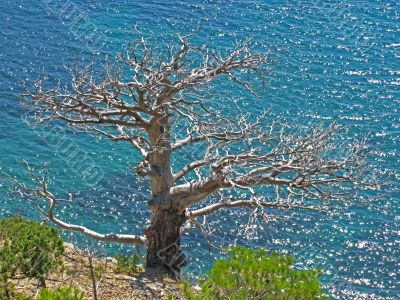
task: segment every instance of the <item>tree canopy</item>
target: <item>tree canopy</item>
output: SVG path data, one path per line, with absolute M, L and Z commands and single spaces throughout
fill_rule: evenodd
M 333 201 L 351 200 L 359 190 L 380 187 L 378 177 L 368 168 L 367 159 L 369 152 L 365 139 L 341 142 L 337 138 L 339 124 L 321 125 L 305 130 L 279 123 L 264 110 L 253 116 L 238 105 L 228 115 L 221 110 L 218 101 L 231 101 L 219 84 L 213 84 L 218 80 L 228 80 L 246 90 L 251 97 L 256 97 L 260 84 L 267 80 L 271 65 L 266 54 L 257 50 L 251 40 L 246 40 L 233 46 L 228 52 L 208 49 L 206 45 L 193 45 L 189 36 L 177 35 L 177 42 L 169 46 L 159 45 L 141 36 L 131 49 L 119 55 L 115 61 L 104 66 L 104 75 L 101 80 L 90 67 L 74 69 L 71 84 L 50 87 L 40 79 L 21 96 L 22 104 L 35 111 L 33 118 L 36 124 L 59 120 L 80 131 L 131 144 L 141 156 L 134 169 L 136 175 L 150 178 L 151 198 L 147 205 L 153 214 L 144 231 L 145 236 L 122 234 L 101 234 L 82 226 L 68 223 L 56 218 L 53 213 L 57 203 L 56 197 L 48 190 L 46 173 L 43 169 L 40 176 L 32 168 L 28 169 L 36 181 L 34 185 L 17 182 L 17 190 L 24 196 L 46 199 L 50 206 L 46 217 L 63 228 L 82 232 L 91 237 L 104 241 L 141 244 L 146 245 L 148 266 L 162 265 L 179 270 L 185 260 L 180 248 L 180 234 L 183 224 L 223 209 L 250 207 L 259 215 L 271 214 L 275 208 L 329 211 Z M 181 168 L 170 163 L 173 156 L 193 145 L 203 153 Z M 274 188 L 274 195 L 259 193 L 257 186 L 270 186 Z M 232 194 L 231 190 L 242 191 Z M 211 203 L 205 201 L 211 197 Z

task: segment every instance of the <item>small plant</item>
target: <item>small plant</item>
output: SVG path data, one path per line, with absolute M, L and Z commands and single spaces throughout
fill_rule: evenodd
M 0 295 L 1 295 L 0 299 L 11 299 L 11 294 L 12 288 L 7 281 L 9 276 L 12 276 L 16 271 L 16 267 L 14 262 L 15 260 L 15 254 L 11 248 L 10 241 L 4 240 L 0 237 Z
M 170 300 L 174 300 L 174 297 L 172 293 L 168 293 L 167 296 L 167 298 L 165 299 Z
M 57 230 L 46 225 L 41 225 L 35 222 L 26 220 L 18 216 L 11 218 L 0 220 L 0 273 L 2 281 L 6 284 L 7 278 L 13 276 L 18 272 L 30 278 L 36 278 L 42 286 L 45 286 L 45 277 L 49 272 L 62 265 L 61 257 L 64 252 L 63 240 L 61 239 Z
M 84 293 L 78 290 L 79 289 L 75 289 L 64 287 L 60 287 L 53 291 L 48 289 L 42 289 L 39 294 L 37 298 L 37 300 L 83 300 L 84 298 Z
M 293 269 L 294 261 L 293 257 L 279 256 L 275 251 L 269 254 L 264 250 L 253 250 L 240 247 L 234 247 L 231 252 L 228 260 L 218 260 L 213 267 L 207 276 L 200 281 L 201 290 L 197 294 L 193 294 L 188 284 L 183 284 L 182 289 L 187 298 L 191 300 L 200 299 L 204 300 L 209 299 L 231 299 L 235 300 L 244 299 L 305 300 L 318 299 L 328 299 L 326 295 L 322 292 L 318 278 L 320 273 L 318 270 L 312 270 L 300 271 Z
M 0 299 L 3 300 L 28 300 L 33 300 L 33 298 L 26 296 L 20 293 L 15 290 L 13 285 L 7 282 L 0 281 Z
M 138 273 L 139 272 L 143 271 L 143 266 L 139 264 L 138 265 L 139 259 L 138 255 L 128 256 L 122 255 L 118 253 L 113 257 L 117 260 L 116 272 L 119 273 L 130 275 L 134 275 Z
M 100 265 L 95 266 L 93 270 L 94 274 L 95 277 L 97 278 L 101 278 L 106 271 L 106 268 L 104 266 L 99 264 Z

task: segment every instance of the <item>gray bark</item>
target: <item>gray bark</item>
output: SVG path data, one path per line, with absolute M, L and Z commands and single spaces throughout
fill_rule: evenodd
M 206 100 L 233 102 L 214 93 L 211 82 L 217 78 L 225 77 L 255 95 L 255 88 L 266 79 L 270 69 L 265 53 L 255 51 L 249 39 L 227 53 L 215 53 L 204 48 L 190 45 L 187 37 L 178 36 L 178 47 L 172 45 L 167 49 L 151 46 L 142 36 L 132 50 L 133 54 L 121 55 L 115 66 L 107 66 L 104 80 L 97 81 L 89 69 L 78 70 L 72 77 L 72 91 L 67 91 L 60 85 L 48 90 L 41 80 L 34 83 L 33 89 L 21 95 L 22 102 L 35 112 L 33 118 L 38 124 L 53 120 L 60 120 L 77 129 L 88 133 L 104 136 L 115 142 L 124 141 L 133 145 L 143 157 L 136 169 L 137 175 L 150 178 L 152 197 L 148 204 L 151 211 L 151 217 L 144 231 L 146 238 L 134 235 L 114 234 L 101 234 L 85 227 L 64 222 L 53 215 L 57 200 L 47 189 L 46 174 L 42 178 L 30 170 L 36 186 L 20 183 L 14 177 L 9 180 L 19 186 L 18 192 L 25 196 L 44 199 L 49 203 L 48 218 L 63 228 L 80 232 L 102 241 L 143 244 L 147 248 L 146 266 L 159 267 L 178 272 L 186 261 L 180 247 L 180 230 L 185 220 L 207 215 L 221 209 L 244 208 L 254 208 L 254 213 L 265 215 L 263 209 L 305 209 L 328 210 L 331 206 L 330 200 L 353 200 L 355 188 L 378 189 L 381 183 L 377 175 L 366 172 L 368 155 L 365 139 L 340 145 L 334 136 L 339 127 L 334 123 L 325 128 L 318 126 L 306 131 L 276 125 L 274 120 L 267 120 L 268 115 L 266 111 L 253 118 L 238 107 L 236 119 L 231 111 L 228 118 Z M 190 162 L 173 175 L 171 164 L 172 152 L 200 143 L 204 150 L 200 159 Z M 275 186 L 275 197 L 268 197 L 258 194 L 253 188 L 262 185 Z M 228 189 L 239 189 L 243 191 L 236 200 L 224 192 Z M 172 118 L 185 127 L 185 131 L 174 132 Z M 212 203 L 202 206 L 203 201 L 212 195 L 219 195 Z M 132 70 L 133 74 L 120 74 L 120 62 L 124 69 Z M 196 210 L 189 211 L 194 205 L 198 206 Z M 165 58 L 161 53 L 170 53 Z

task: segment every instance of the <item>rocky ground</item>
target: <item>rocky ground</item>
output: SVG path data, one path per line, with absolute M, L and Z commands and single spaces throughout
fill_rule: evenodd
M 64 267 L 52 273 L 46 279 L 46 284 L 48 288 L 53 289 L 62 286 L 78 288 L 85 293 L 85 299 L 94 299 L 93 277 L 95 278 L 98 300 L 109 300 L 154 299 L 167 299 L 172 295 L 174 299 L 185 299 L 181 293 L 180 284 L 173 279 L 155 270 L 147 271 L 139 273 L 135 276 L 130 276 L 116 273 L 116 263 L 114 259 L 110 258 L 92 258 L 92 264 L 93 268 L 90 268 L 90 263 L 89 256 L 71 244 L 66 244 L 64 258 Z M 21 278 L 17 278 L 12 280 L 15 285 L 16 290 L 30 296 L 35 296 L 38 291 L 37 281 Z M 91 275 L 93 270 L 94 277 Z

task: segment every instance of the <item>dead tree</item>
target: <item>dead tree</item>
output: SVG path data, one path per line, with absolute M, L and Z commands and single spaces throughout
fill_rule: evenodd
M 216 106 L 219 101 L 229 101 L 219 88 L 224 80 L 246 90 L 249 96 L 255 95 L 257 86 L 265 79 L 270 67 L 265 53 L 256 51 L 250 41 L 245 41 L 224 52 L 212 51 L 203 46 L 192 45 L 187 37 L 177 35 L 176 46 L 158 47 L 142 37 L 128 52 L 118 56 L 114 63 L 105 65 L 105 74 L 101 80 L 88 68 L 77 69 L 72 74 L 72 81 L 69 87 L 58 85 L 49 89 L 44 81 L 39 80 L 21 96 L 22 104 L 35 111 L 33 118 L 37 124 L 54 120 L 61 120 L 71 127 L 91 134 L 103 136 L 113 141 L 130 143 L 142 157 L 135 169 L 136 175 L 150 178 L 151 190 L 151 200 L 147 203 L 152 215 L 144 231 L 144 236 L 113 234 L 101 234 L 82 226 L 67 223 L 53 216 L 57 200 L 47 188 L 46 177 L 40 177 L 31 170 L 37 184 L 33 186 L 20 184 L 20 191 L 28 195 L 46 199 L 50 205 L 47 215 L 50 220 L 63 228 L 81 232 L 93 238 L 103 241 L 142 244 L 147 249 L 146 267 L 166 266 L 178 272 L 184 264 L 185 258 L 180 248 L 181 227 L 187 221 L 223 209 L 242 208 L 267 209 L 271 212 L 276 208 L 328 210 L 333 200 L 341 201 L 354 196 L 355 188 L 375 186 L 371 177 L 367 176 L 365 142 L 361 141 L 350 144 L 339 144 L 336 138 L 337 123 L 326 127 L 317 126 L 308 130 L 294 130 L 292 126 L 279 125 L 264 112 L 254 116 L 243 111 L 238 104 L 236 112 L 222 113 Z M 179 170 L 171 164 L 171 158 L 194 144 L 203 154 Z M 274 186 L 274 196 L 263 194 L 258 186 Z M 242 190 L 236 194 L 230 190 Z

